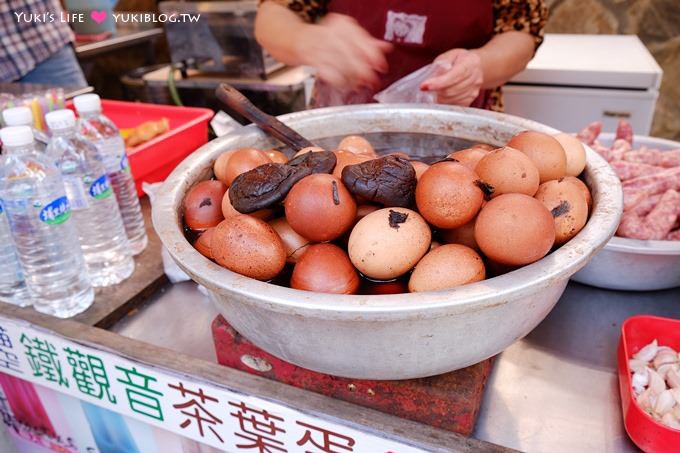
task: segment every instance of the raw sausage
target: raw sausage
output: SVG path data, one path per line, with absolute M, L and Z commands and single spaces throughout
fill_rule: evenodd
M 647 216 L 638 215 L 633 212 L 625 212 L 617 231 L 617 235 L 636 239 L 649 240 L 663 240 L 667 237 L 674 226 L 680 212 L 680 193 L 674 190 L 668 190 L 663 195 L 658 203 Z
M 621 181 L 625 181 L 642 176 L 645 176 L 657 173 L 664 170 L 664 168 L 642 163 L 629 162 L 620 160 L 621 161 L 614 161 L 609 163 L 614 169 Z
M 624 153 L 623 160 L 631 162 L 645 163 L 651 165 L 669 168 L 680 166 L 680 150 L 661 151 L 654 149 L 642 149 L 638 150 L 630 151 Z
M 680 190 L 680 167 L 675 168 L 670 168 L 654 174 L 639 177 L 623 182 L 623 188 L 643 188 L 649 190 L 651 194 L 660 193 L 667 190 L 672 189 Z
M 620 119 L 617 127 L 616 134 L 616 140 L 621 139 L 627 142 L 632 148 L 633 136 L 633 132 L 631 124 L 627 121 L 623 119 Z
M 600 134 L 602 129 L 602 123 L 598 121 L 595 121 L 586 126 L 582 131 L 577 134 L 577 138 L 582 142 L 587 145 L 592 145 Z

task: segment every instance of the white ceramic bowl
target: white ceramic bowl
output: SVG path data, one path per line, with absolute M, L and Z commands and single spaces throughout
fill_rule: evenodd
M 643 291 L 667 289 L 680 286 L 680 241 L 641 240 L 618 237 L 612 237 L 601 252 L 591 260 L 589 264 L 572 277 L 574 281 L 602 288 L 609 289 L 632 291 Z M 652 148 L 663 150 L 680 149 L 680 142 L 644 136 L 635 135 L 633 144 L 636 148 L 643 145 Z M 605 145 L 610 145 L 614 139 L 614 134 L 600 134 L 598 140 Z

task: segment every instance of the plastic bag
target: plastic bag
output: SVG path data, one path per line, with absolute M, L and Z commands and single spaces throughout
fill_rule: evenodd
M 435 62 L 425 66 L 398 80 L 385 89 L 374 96 L 375 100 L 380 103 L 416 103 L 433 104 L 437 102 L 435 93 L 427 91 L 421 91 L 420 86 L 425 80 L 443 73 L 451 68 L 451 62 Z

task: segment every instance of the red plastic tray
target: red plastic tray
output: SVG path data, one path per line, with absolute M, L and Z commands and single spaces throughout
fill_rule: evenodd
M 622 409 L 625 427 L 629 436 L 637 446 L 647 453 L 675 453 L 680 452 L 680 430 L 672 429 L 659 423 L 641 409 L 635 401 L 631 381 L 631 373 L 627 361 L 644 346 L 656 339 L 660 345 L 669 346 L 676 350 L 680 350 L 680 320 L 650 316 L 635 316 L 626 320 L 622 326 L 622 333 L 618 351 L 618 361 L 619 385 L 622 403 Z
M 113 121 L 119 129 L 135 127 L 146 121 L 153 120 L 158 120 L 165 117 L 169 120 L 170 130 L 145 143 L 128 150 L 129 163 L 136 185 L 138 195 L 142 198 L 144 194 L 141 188 L 142 182 L 159 182 L 164 180 L 169 174 L 183 159 L 208 141 L 208 123 L 214 114 L 211 110 L 203 108 L 185 107 L 110 100 L 102 100 L 102 113 Z M 73 109 L 71 101 L 66 105 Z

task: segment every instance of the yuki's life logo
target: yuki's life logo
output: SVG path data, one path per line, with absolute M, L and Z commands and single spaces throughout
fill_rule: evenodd
M 40 212 L 39 216 L 41 221 L 49 225 L 57 225 L 62 223 L 69 219 L 71 214 L 71 209 L 67 196 L 62 196 L 45 206 Z
M 106 175 L 103 175 L 92 183 L 89 189 L 89 193 L 91 197 L 101 200 L 111 196 L 112 192 L 112 188 L 109 180 Z

